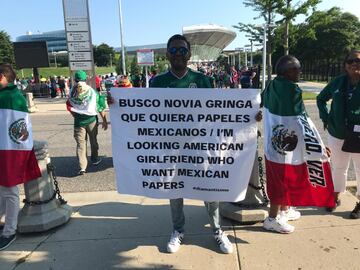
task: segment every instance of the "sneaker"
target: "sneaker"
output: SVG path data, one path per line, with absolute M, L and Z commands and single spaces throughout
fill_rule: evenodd
M 16 238 L 16 234 L 12 234 L 14 235 L 11 235 L 7 237 L 2 235 L 1 237 L 0 235 L 0 250 L 4 250 L 5 249 L 9 246 L 10 246 L 13 241 L 15 241 Z
M 273 231 L 281 233 L 286 234 L 292 233 L 295 229 L 295 227 L 287 223 L 287 220 L 284 218 L 279 216 L 275 218 L 272 218 L 268 217 L 264 220 L 263 227 L 266 230 Z
M 215 231 L 214 237 L 221 251 L 226 254 L 229 254 L 233 252 L 233 248 L 232 244 L 229 240 L 226 234 L 220 228 L 216 233 Z
M 359 219 L 360 217 L 360 202 L 357 202 L 355 207 L 351 213 L 350 214 L 350 218 L 355 219 Z
M 102 160 L 103 159 L 99 158 L 95 161 L 92 161 L 92 165 L 96 166 L 102 162 Z
M 301 215 L 301 213 L 294 208 L 293 207 L 289 207 L 289 209 L 285 211 L 280 211 L 280 216 L 286 219 L 288 220 L 286 221 L 292 221 L 300 219 Z
M 83 175 L 87 172 L 84 170 L 80 170 L 78 173 L 78 175 Z
M 172 234 L 169 241 L 167 245 L 167 250 L 169 253 L 173 253 L 177 252 L 180 248 L 180 246 L 182 243 L 184 236 L 184 234 L 179 232 L 175 230 Z
M 337 207 L 341 205 L 341 201 L 339 198 L 336 202 L 334 207 L 327 207 L 326 210 L 327 212 L 331 212 L 335 211 Z

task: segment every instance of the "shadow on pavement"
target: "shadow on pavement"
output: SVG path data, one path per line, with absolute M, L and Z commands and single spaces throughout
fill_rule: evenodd
M 34 259 L 20 264 L 18 269 L 52 269 L 180 269 L 174 266 L 175 261 L 179 267 L 179 256 L 186 256 L 184 266 L 193 265 L 189 258 L 195 259 L 191 256 L 192 246 L 198 246 L 204 249 L 206 253 L 220 253 L 207 223 L 208 219 L 205 206 L 185 205 L 184 209 L 186 218 L 186 232 L 183 246 L 177 254 L 167 254 L 166 245 L 172 229 L 169 205 L 163 204 L 157 204 L 141 205 L 137 203 L 106 202 L 94 204 L 84 205 L 77 209 L 68 223 L 63 226 L 40 235 L 51 234 L 36 250 L 31 257 L 37 254 L 43 254 L 41 260 Z M 23 235 L 17 240 L 17 244 L 25 243 L 40 234 Z M 230 242 L 235 243 L 245 243 L 240 239 L 230 236 Z M 13 245 L 9 249 L 16 251 L 17 245 Z
M 78 161 L 76 156 L 68 156 L 64 157 L 51 157 L 51 161 L 52 163 L 56 168 L 56 175 L 60 177 L 65 177 L 69 178 L 78 177 L 78 173 L 79 169 Z M 101 156 L 102 160 L 102 162 L 96 166 L 93 166 L 91 163 L 90 158 L 88 158 L 88 163 L 87 174 L 91 174 L 91 173 L 104 171 L 108 169 L 109 168 L 113 168 L 113 161 L 112 157 Z

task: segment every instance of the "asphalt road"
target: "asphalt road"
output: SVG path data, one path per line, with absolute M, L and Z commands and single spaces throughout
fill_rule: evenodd
M 112 161 L 111 138 L 111 124 L 106 132 L 99 128 L 98 140 L 100 148 L 99 153 L 104 161 L 95 167 L 90 165 L 88 168 L 88 173 L 82 176 L 77 176 L 78 168 L 75 147 L 75 141 L 73 137 L 73 120 L 71 115 L 63 110 L 59 110 L 59 112 L 54 112 L 46 114 L 42 113 L 35 113 L 31 115 L 33 126 L 34 140 L 44 140 L 48 142 L 51 161 L 55 166 L 58 181 L 62 192 L 75 192 L 98 191 L 103 191 L 116 190 L 115 179 L 115 173 Z M 306 108 L 311 118 L 317 127 L 325 143 L 327 142 L 327 135 L 323 130 L 321 121 L 319 120 L 318 113 L 315 102 L 306 102 Z M 352 167 L 349 173 L 349 180 L 355 179 Z M 259 152 L 262 153 L 262 144 L 260 139 Z M 262 124 L 259 129 L 262 130 Z

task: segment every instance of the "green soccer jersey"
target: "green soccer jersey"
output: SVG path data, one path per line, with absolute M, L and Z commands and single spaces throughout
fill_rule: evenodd
M 196 72 L 190 69 L 189 68 L 186 74 L 186 75 L 181 78 L 176 77 L 171 71 L 169 71 L 165 73 L 159 75 L 154 78 L 150 86 L 150 87 L 157 88 L 212 88 L 209 78 L 199 72 Z

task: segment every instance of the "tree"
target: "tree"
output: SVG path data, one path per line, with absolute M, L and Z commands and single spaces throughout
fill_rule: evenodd
M 115 69 L 115 70 L 117 74 L 124 74 L 122 66 L 122 57 L 120 53 Z M 130 68 L 130 63 L 132 59 L 132 57 L 126 55 L 126 51 L 125 53 L 125 66 L 127 73 L 129 72 Z
M 259 16 L 253 19 L 257 19 L 262 17 L 267 25 L 271 25 L 274 24 L 275 14 L 279 9 L 283 8 L 284 2 L 283 0 L 244 0 L 245 7 L 252 7 L 254 11 L 259 12 Z M 272 47 L 273 39 L 273 34 L 272 36 L 273 31 L 271 27 L 267 27 L 267 34 L 266 32 L 267 40 L 267 73 L 268 81 L 272 80 L 271 79 L 272 69 L 272 57 L 271 57 L 273 49 Z M 234 27 L 242 31 L 252 34 L 253 38 L 258 41 L 262 41 L 261 35 L 262 31 L 262 27 L 256 26 L 252 24 L 247 24 L 239 23 L 239 25 Z
M 287 55 L 289 54 L 289 30 L 290 24 L 297 16 L 301 14 L 305 14 L 307 15 L 309 9 L 312 8 L 314 9 L 321 1 L 322 0 L 312 0 L 300 1 L 295 4 L 293 4 L 293 0 L 281 0 L 285 2 L 281 4 L 277 10 L 277 13 L 285 17 L 281 20 L 278 22 L 283 22 L 285 26 L 284 29 L 284 41 L 283 45 L 284 49 L 284 54 Z
M 4 31 L 0 31 L 0 63 L 8 63 L 12 65 L 14 65 L 15 64 L 13 46 L 11 41 L 10 40 L 10 36 Z
M 297 41 L 294 50 L 300 58 L 301 60 L 316 61 L 322 60 L 328 63 L 340 61 L 343 59 L 346 53 L 360 45 L 360 21 L 356 16 L 346 12 L 342 13 L 340 9 L 335 7 L 327 11 L 319 11 L 315 12 L 302 24 L 300 24 L 297 30 Z
M 110 66 L 110 64 L 114 63 L 115 56 L 115 52 L 114 48 L 104 43 L 103 43 L 98 46 L 94 46 L 93 49 L 94 57 L 94 61 L 97 66 Z

